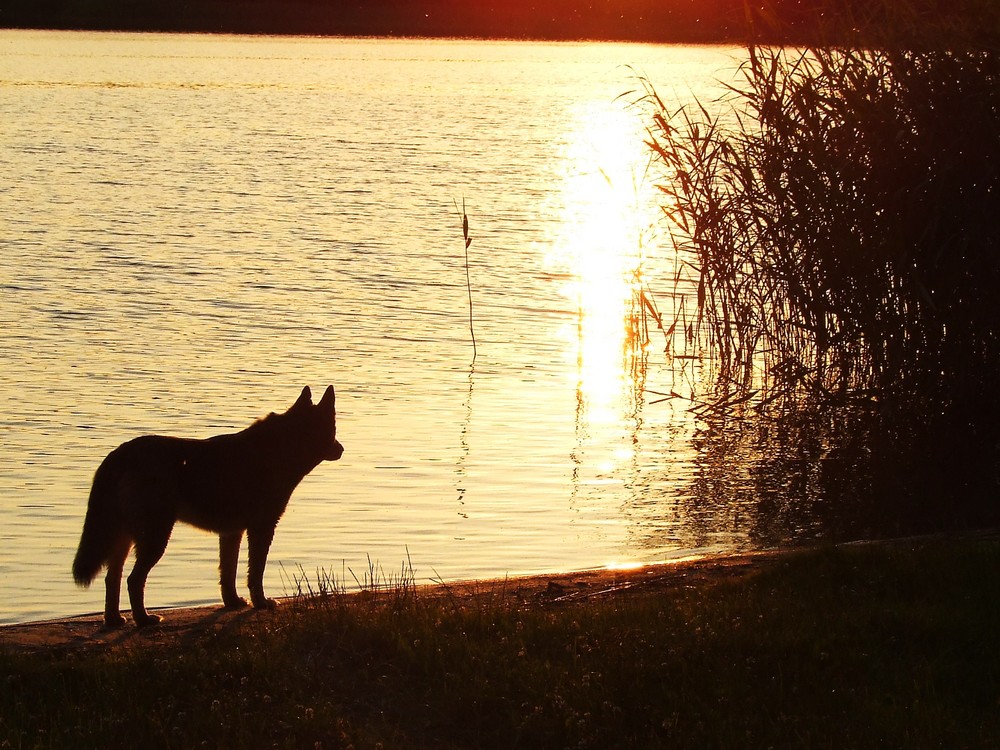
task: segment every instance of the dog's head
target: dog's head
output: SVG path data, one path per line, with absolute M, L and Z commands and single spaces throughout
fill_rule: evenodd
M 299 416 L 304 421 L 314 447 L 318 451 L 320 460 L 339 460 L 345 450 L 336 437 L 335 389 L 330 384 L 318 404 L 313 406 L 310 387 L 304 387 L 298 399 L 288 412 Z

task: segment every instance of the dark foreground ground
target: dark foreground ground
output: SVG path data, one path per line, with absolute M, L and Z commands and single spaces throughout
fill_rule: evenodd
M 451 748 L 799 748 L 984 748 L 1000 746 L 1000 538 L 994 533 L 735 556 L 627 571 L 601 571 L 418 589 L 404 582 L 355 594 L 327 591 L 283 603 L 276 611 L 224 613 L 217 609 L 168 610 L 160 628 L 102 632 L 97 616 L 0 628 L 0 747 Z

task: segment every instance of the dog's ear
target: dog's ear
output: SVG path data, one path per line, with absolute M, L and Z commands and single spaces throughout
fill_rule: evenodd
M 335 407 L 335 393 L 333 385 L 329 385 L 325 391 L 323 396 L 317 407 L 333 412 Z
M 300 408 L 304 406 L 311 406 L 312 404 L 311 391 L 309 386 L 305 386 L 302 391 L 298 399 L 295 403 L 292 408 Z

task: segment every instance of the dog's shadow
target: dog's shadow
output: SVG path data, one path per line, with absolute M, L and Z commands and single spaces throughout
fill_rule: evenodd
M 166 608 L 156 610 L 163 618 L 159 623 L 137 628 L 130 618 L 122 627 L 110 628 L 103 626 L 93 635 L 92 642 L 96 645 L 100 644 L 109 649 L 138 645 L 159 647 L 184 646 L 216 636 L 239 632 L 249 622 L 274 618 L 275 610 L 249 608 L 229 609 L 222 607 L 204 607 L 178 609 Z

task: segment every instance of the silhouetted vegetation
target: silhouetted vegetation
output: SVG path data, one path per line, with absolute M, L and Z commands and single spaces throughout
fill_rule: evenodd
M 993 3 L 966 3 L 961 14 L 940 14 L 940 23 L 928 24 L 927 6 L 885 1 L 864 6 L 865 26 L 843 8 L 831 20 L 830 37 L 852 43 L 794 48 L 750 44 L 741 78 L 724 101 L 674 109 L 650 88 L 647 100 L 655 109 L 649 141 L 664 170 L 664 210 L 672 223 L 675 246 L 693 272 L 699 317 L 686 330 L 688 346 L 706 354 L 714 369 L 715 392 L 698 394 L 705 410 L 730 416 L 753 413 L 779 419 L 762 428 L 783 447 L 771 456 L 780 463 L 794 457 L 815 478 L 822 460 L 854 456 L 829 477 L 839 498 L 877 495 L 879 505 L 930 497 L 944 515 L 962 515 L 945 497 L 984 502 L 995 514 L 1000 452 L 1000 305 L 1000 13 Z M 789 465 L 762 472 L 767 476 L 788 476 Z M 913 513 L 914 504 L 892 512 Z
M 269 34 L 494 38 L 565 40 L 589 39 L 691 43 L 744 41 L 746 37 L 748 18 L 745 0 L 549 0 L 482 3 L 463 0 L 201 0 L 184 3 L 166 3 L 149 0 L 6 0 L 0 7 L 0 27 L 215 32 Z M 807 43 L 826 33 L 836 18 L 839 31 L 885 24 L 884 18 L 870 9 L 870 3 L 842 1 L 829 7 L 823 0 L 771 0 L 764 18 L 773 22 L 753 25 L 759 40 L 780 43 Z M 967 15 L 965 5 L 976 0 L 921 0 L 921 11 L 938 25 Z
M 351 596 L 330 590 L 270 613 L 256 613 L 172 646 L 135 641 L 109 650 L 23 654 L 0 651 L 0 747 L 450 748 L 990 747 L 1000 738 L 997 687 L 1000 682 L 1000 652 L 994 647 L 1000 618 L 1000 578 L 990 574 L 1000 563 L 997 541 L 967 539 L 790 554 L 741 579 L 557 601 L 524 602 L 500 584 L 473 597 L 428 596 L 405 586 Z
M 738 37 L 742 30 L 742 5 L 734 0 L 712 3 L 690 0 L 663 3 L 656 0 L 603 0 L 585 3 L 570 1 L 481 3 L 456 0 L 208 0 L 181 4 L 134 0 L 11 0 L 0 7 L 0 25 L 27 27 L 189 31 L 289 34 L 548 39 L 602 39 L 704 41 Z

